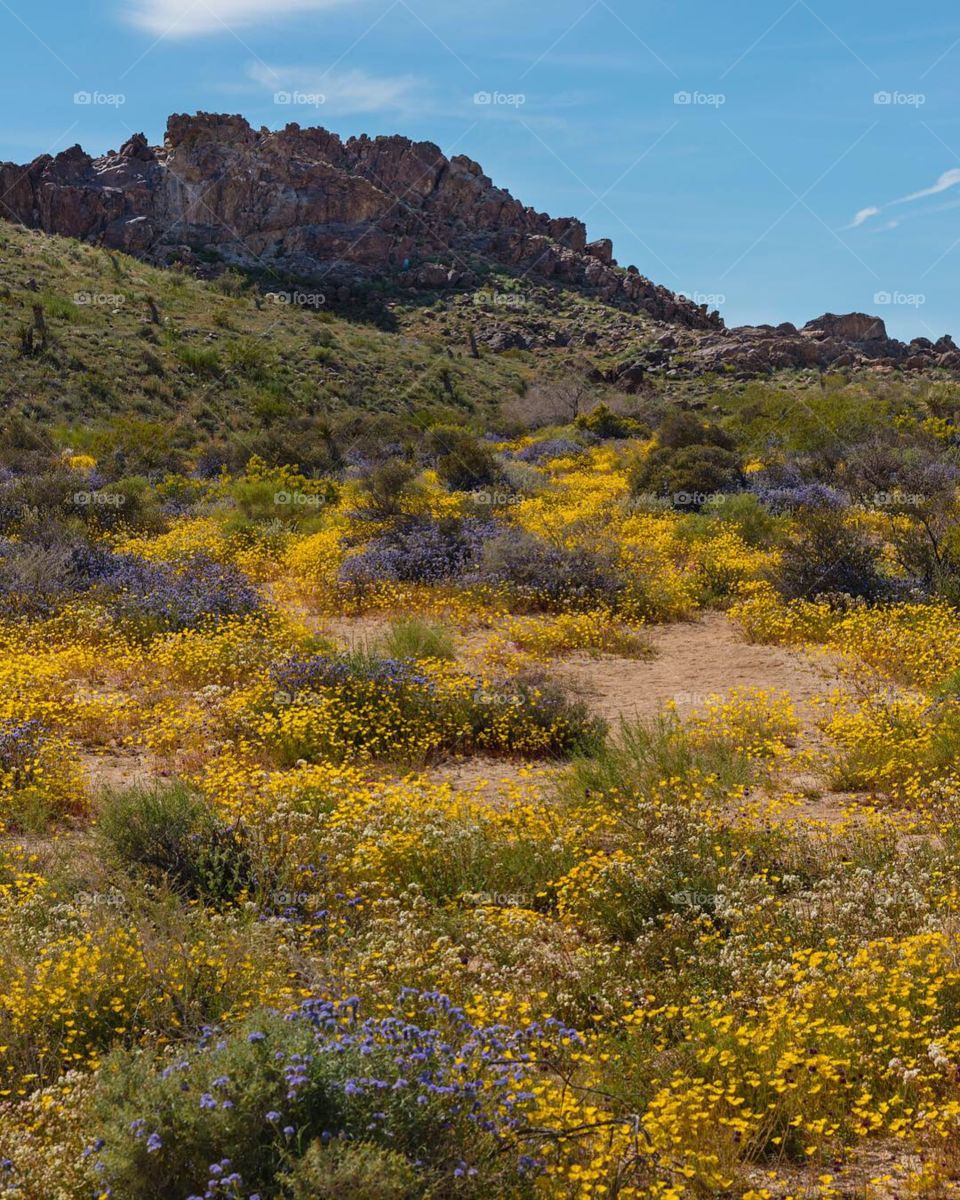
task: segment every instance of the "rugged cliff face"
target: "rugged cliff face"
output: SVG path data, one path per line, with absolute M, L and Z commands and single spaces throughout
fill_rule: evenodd
M 322 128 L 253 129 L 241 116 L 203 114 L 171 116 L 162 147 L 150 147 L 143 135 L 135 135 L 121 149 L 94 160 L 77 146 L 54 157 L 44 155 L 27 166 L 0 165 L 3 215 L 33 228 L 92 241 L 160 263 L 231 263 L 282 278 L 317 279 L 347 290 L 361 280 L 387 275 L 413 288 L 472 286 L 484 266 L 499 266 L 584 289 L 610 303 L 693 329 L 721 328 L 719 317 L 649 281 L 634 268 L 617 269 L 609 240 L 587 244 L 585 225 L 573 218 L 555 219 L 526 207 L 484 175 L 479 165 L 463 155 L 447 159 L 437 146 L 400 137 L 353 138 L 345 142 Z
M 635 391 L 648 374 L 701 374 L 720 371 L 745 377 L 789 368 L 960 369 L 960 352 L 949 337 L 903 343 L 888 337 L 882 319 L 863 314 L 823 315 L 799 329 L 791 325 L 726 328 L 718 314 L 649 281 L 635 267 L 619 268 L 608 239 L 588 243 L 584 224 L 573 218 L 552 218 L 525 206 L 487 177 L 477 163 L 462 155 L 447 159 L 435 144 L 394 137 L 341 139 L 327 130 L 290 124 L 280 131 L 255 130 L 240 116 L 201 113 L 170 116 L 162 146 L 150 146 L 142 134 L 96 160 L 76 146 L 54 157 L 45 155 L 26 166 L 0 164 L 0 214 L 26 226 L 119 249 L 160 265 L 180 262 L 206 273 L 232 265 L 261 272 L 267 282 L 314 281 L 329 300 L 346 302 L 369 281 L 387 279 L 400 286 L 429 291 L 477 288 L 490 269 L 504 269 L 532 282 L 555 282 L 629 313 L 645 315 L 652 343 L 612 371 L 612 382 Z M 498 329 L 487 340 L 493 349 L 522 348 L 529 340 L 527 328 Z

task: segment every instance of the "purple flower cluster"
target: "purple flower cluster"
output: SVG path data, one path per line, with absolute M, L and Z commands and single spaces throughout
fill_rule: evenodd
M 462 520 L 435 520 L 428 518 L 417 518 L 406 521 L 373 539 L 362 552 L 347 559 L 340 571 L 341 582 L 359 586 L 368 585 L 381 581 L 416 583 L 436 583 L 459 577 L 471 569 L 479 559 L 483 546 L 501 530 L 496 522 L 471 518 Z
M 118 618 L 143 622 L 164 630 L 181 630 L 195 627 L 209 620 L 252 612 L 260 605 L 260 598 L 256 588 L 233 566 L 217 562 L 204 555 L 195 555 L 179 563 L 171 564 L 150 562 L 130 556 L 118 558 L 113 569 L 98 587 L 98 592 Z
M 19 721 L 13 720 L 2 720 L 0 724 L 0 772 L 14 774 L 14 779 L 35 758 L 43 739 L 43 728 L 40 722 L 36 720 Z
M 522 529 L 510 528 L 486 544 L 481 561 L 472 579 L 479 584 L 507 587 L 537 607 L 552 608 L 559 606 L 588 607 L 598 603 L 615 604 L 626 583 L 610 554 L 584 546 L 565 547 L 548 542 Z
M 842 510 L 850 502 L 843 493 L 824 484 L 815 482 L 778 487 L 772 486 L 762 486 L 752 489 L 757 498 L 771 513 L 778 515 L 794 513 L 799 510 L 824 509 Z
M 354 684 L 373 684 L 380 688 L 399 689 L 412 686 L 430 689 L 431 681 L 416 669 L 416 665 L 409 660 L 389 659 L 367 659 L 344 655 L 294 655 L 274 667 L 270 674 L 279 691 L 293 700 L 300 694 L 335 687 L 341 688 Z
M 512 455 L 517 461 L 537 465 L 552 458 L 571 457 L 584 453 L 584 447 L 576 442 L 565 438 L 549 438 L 533 443 Z
M 269 1012 L 237 1034 L 216 1037 L 217 1030 L 208 1028 L 187 1060 L 147 1089 L 155 1097 L 148 1110 L 123 1118 L 106 1150 L 111 1158 L 130 1140 L 156 1167 L 154 1194 L 168 1194 L 164 1180 L 202 1200 L 273 1189 L 279 1171 L 316 1138 L 373 1141 L 400 1153 L 439 1178 L 458 1179 L 474 1175 L 473 1156 L 517 1147 L 514 1166 L 519 1177 L 537 1172 L 541 1165 L 531 1153 L 518 1153 L 525 1133 L 525 1105 L 533 1096 L 527 1081 L 547 1062 L 564 1059 L 583 1042 L 578 1032 L 553 1019 L 518 1027 L 476 1024 L 445 994 L 406 988 L 399 995 L 393 1015 L 361 1018 L 359 998 L 307 1000 L 285 1018 Z M 185 1105 L 199 1116 L 180 1121 L 176 1111 Z M 223 1094 L 229 1093 L 232 1112 L 225 1116 Z M 143 1157 L 126 1159 L 142 1172 Z M 189 1160 L 194 1182 L 181 1170 Z

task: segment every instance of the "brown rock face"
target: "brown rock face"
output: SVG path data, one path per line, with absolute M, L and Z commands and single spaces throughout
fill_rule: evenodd
M 587 243 L 585 225 L 573 218 L 555 219 L 527 207 L 491 182 L 477 163 L 462 155 L 447 159 L 434 144 L 395 137 L 341 139 L 327 130 L 290 124 L 280 131 L 254 130 L 240 115 L 171 115 L 162 147 L 151 147 L 140 133 L 116 151 L 94 160 L 78 146 L 53 157 L 44 155 L 25 167 L 0 163 L 2 215 L 25 225 L 123 250 L 154 262 L 219 263 L 264 271 L 269 279 L 305 278 L 345 285 L 390 275 L 410 287 L 471 286 L 477 266 L 494 265 L 579 288 L 613 305 L 693 329 L 721 329 L 721 320 L 636 273 L 616 268 L 609 240 Z
M 853 343 L 876 342 L 886 342 L 888 339 L 885 325 L 882 319 L 861 313 L 852 313 L 841 315 L 828 313 L 808 322 L 803 328 L 803 333 L 813 337 L 830 337 Z

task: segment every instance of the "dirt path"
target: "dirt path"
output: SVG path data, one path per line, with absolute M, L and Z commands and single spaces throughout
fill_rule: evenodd
M 578 655 L 553 665 L 554 672 L 569 688 L 582 696 L 595 712 L 614 724 L 621 718 L 652 717 L 669 701 L 675 703 L 681 716 L 704 704 L 711 695 L 723 695 L 736 688 L 747 688 L 789 693 L 799 718 L 808 729 L 813 720 L 808 700 L 827 691 L 837 674 L 827 658 L 818 659 L 798 651 L 748 643 L 725 615 L 711 612 L 698 621 L 655 627 L 649 631 L 657 656 L 647 661 L 605 657 L 598 659 Z

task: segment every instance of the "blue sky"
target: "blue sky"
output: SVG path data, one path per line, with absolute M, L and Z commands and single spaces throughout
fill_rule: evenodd
M 477 159 L 494 180 L 537 209 L 585 218 L 592 237 L 610 236 L 619 261 L 676 290 L 715 300 L 728 323 L 804 321 L 826 310 L 878 312 L 897 336 L 960 334 L 960 83 L 960 8 L 943 0 L 909 6 L 892 0 L 740 0 L 728 5 L 709 0 L 494 0 L 471 4 L 416 0 L 73 0 L 0 0 L 0 100 L 6 118 L 0 131 L 0 158 L 20 162 L 79 142 L 93 154 L 117 147 L 134 130 L 160 141 L 167 113 L 199 110 L 241 112 L 255 125 L 321 124 L 342 134 L 402 133 Z

